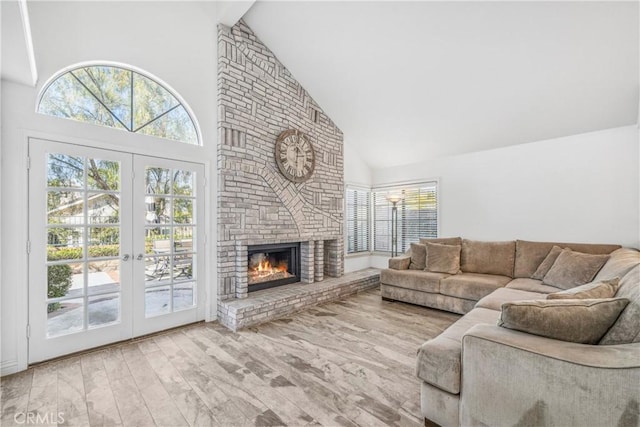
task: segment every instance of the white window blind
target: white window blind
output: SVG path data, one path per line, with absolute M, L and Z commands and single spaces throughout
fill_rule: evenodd
M 392 232 L 392 225 L 391 218 L 392 204 L 386 200 L 386 195 L 391 192 L 403 194 L 404 199 L 397 203 L 397 215 L 398 221 L 397 225 L 398 239 L 397 249 L 399 253 L 405 252 L 413 242 L 418 242 L 420 238 L 436 238 L 438 234 L 438 203 L 437 182 L 431 181 L 400 188 L 380 188 L 372 190 L 373 208 L 373 223 L 374 251 L 390 252 L 392 248 L 391 236 Z
M 370 191 L 351 187 L 347 187 L 346 192 L 347 253 L 365 252 L 370 250 L 370 195 Z

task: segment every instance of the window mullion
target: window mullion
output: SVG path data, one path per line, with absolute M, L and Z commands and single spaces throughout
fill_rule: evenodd
M 106 109 L 108 113 L 126 129 L 128 129 L 126 125 L 112 112 L 110 108 L 106 106 L 106 105 L 98 96 L 94 94 L 92 90 L 87 87 L 84 82 L 83 82 L 72 72 L 69 73 L 83 86 L 96 101 Z

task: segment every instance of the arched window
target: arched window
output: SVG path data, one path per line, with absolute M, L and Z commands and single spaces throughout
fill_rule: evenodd
M 194 144 L 200 144 L 195 122 L 177 95 L 154 79 L 139 72 L 119 65 L 92 65 L 79 66 L 61 73 L 47 84 L 42 93 L 37 111 L 43 114 L 71 119 L 158 137 Z

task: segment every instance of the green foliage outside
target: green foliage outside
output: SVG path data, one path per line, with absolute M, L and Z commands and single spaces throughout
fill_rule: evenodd
M 48 282 L 47 297 L 50 298 L 57 298 L 65 296 L 72 284 L 72 269 L 70 265 L 66 264 L 61 264 L 57 265 L 49 265 L 47 271 Z M 48 304 L 47 311 L 52 312 L 58 310 L 61 306 L 59 302 Z
M 53 248 L 49 247 L 47 251 L 47 260 L 50 261 L 67 260 L 82 259 L 82 248 L 78 247 L 67 247 Z M 114 257 L 119 255 L 119 245 L 103 245 L 99 246 L 89 246 L 89 258 L 106 257 Z

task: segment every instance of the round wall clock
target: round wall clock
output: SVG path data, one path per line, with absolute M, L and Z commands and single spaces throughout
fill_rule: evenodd
M 293 182 L 300 183 L 305 181 L 310 178 L 313 173 L 315 166 L 315 154 L 314 149 L 307 135 L 296 130 L 286 130 L 281 133 L 276 140 L 275 149 L 275 159 L 279 169 L 286 178 Z

